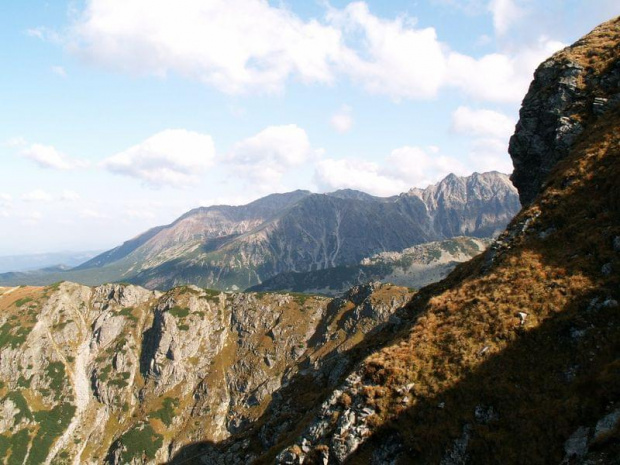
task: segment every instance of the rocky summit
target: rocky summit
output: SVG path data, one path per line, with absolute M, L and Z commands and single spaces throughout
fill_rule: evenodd
M 523 103 L 520 122 L 511 143 L 515 182 L 525 206 L 484 253 L 456 267 L 445 279 L 415 292 L 406 288 L 377 283 L 357 286 L 336 299 L 293 293 L 244 293 L 209 291 L 192 285 L 161 292 L 125 283 L 91 287 L 67 282 L 44 287 L 0 287 L 0 454 L 6 463 L 217 464 L 388 464 L 435 463 L 445 465 L 491 463 L 620 464 L 620 113 L 620 18 L 615 18 L 542 64 Z M 297 193 L 301 200 L 282 199 L 288 213 L 301 208 L 305 215 L 322 202 L 339 205 L 341 200 L 365 201 L 365 196 L 346 191 L 329 197 Z M 387 202 L 389 208 L 429 212 L 436 194 L 416 190 Z M 170 230 L 163 227 L 97 259 L 118 262 Z M 432 221 L 416 227 L 416 231 L 432 231 L 441 224 L 454 233 L 472 223 Z M 401 233 L 395 216 L 385 216 L 394 236 Z M 491 184 L 456 180 L 453 186 L 487 186 Z M 332 219 L 342 227 L 344 210 L 334 209 Z M 466 208 L 456 194 L 450 196 L 466 218 Z M 269 224 L 275 229 L 287 221 L 284 214 Z M 251 243 L 259 232 L 238 236 Z M 318 254 L 312 259 L 319 264 L 331 256 Z M 436 187 L 435 192 L 462 192 Z
M 244 206 L 220 206 L 201 208 L 190 211 L 169 225 L 154 228 L 114 249 L 104 253 L 69 271 L 0 274 L 0 285 L 32 284 L 43 285 L 62 280 L 69 280 L 91 285 L 117 281 L 141 285 L 150 289 L 168 289 L 175 286 L 189 284 L 225 290 L 242 290 L 261 283 L 281 273 L 313 271 L 348 265 L 356 265 L 363 259 L 382 252 L 398 252 L 418 244 L 461 236 L 488 238 L 499 233 L 519 209 L 517 192 L 506 175 L 493 172 L 464 177 L 450 176 L 425 190 L 415 189 L 398 196 L 382 198 L 351 190 L 343 190 L 328 194 L 315 194 L 305 191 L 271 195 Z

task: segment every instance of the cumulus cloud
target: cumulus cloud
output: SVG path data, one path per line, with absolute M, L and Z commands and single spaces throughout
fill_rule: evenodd
M 523 48 L 517 53 L 512 55 L 500 53 L 487 54 L 478 59 L 458 53 L 451 53 L 448 60 L 449 69 L 447 83 L 459 88 L 469 95 L 481 100 L 500 102 L 519 102 L 523 97 L 533 77 L 533 73 L 539 63 L 564 47 L 563 43 L 542 37 L 535 45 Z
M 507 152 L 509 138 L 513 134 L 516 122 L 505 114 L 486 109 L 475 110 L 461 106 L 452 113 L 452 129 L 457 133 L 472 136 L 468 149 L 467 158 L 470 169 L 481 172 L 492 171 L 499 171 L 505 173 L 512 173 L 512 164 Z
M 441 154 L 434 147 L 425 149 L 418 147 L 405 146 L 394 150 L 388 155 L 382 163 L 363 161 L 356 159 L 324 159 L 317 163 L 314 176 L 315 181 L 321 190 L 328 191 L 345 188 L 357 189 L 379 196 L 385 196 L 394 195 L 408 190 L 413 187 L 425 187 L 442 179 L 450 173 L 461 174 L 468 174 L 469 170 L 464 165 L 454 158 Z
M 168 186 L 179 187 L 199 181 L 199 175 L 212 165 L 215 157 L 215 148 L 211 136 L 181 129 L 169 129 L 154 135 L 142 142 L 124 151 L 109 157 L 101 163 L 102 167 L 113 173 L 134 177 L 153 187 Z
M 504 173 L 511 173 L 513 170 L 512 162 L 507 152 L 508 144 L 508 140 L 495 139 L 491 138 L 480 138 L 473 141 L 468 154 L 470 170 L 481 172 L 492 171 L 498 171 Z
M 491 0 L 488 7 L 493 17 L 493 23 L 496 34 L 500 36 L 506 34 L 512 25 L 522 19 L 525 14 L 524 9 L 517 5 L 514 0 Z
M 388 196 L 405 189 L 404 183 L 398 182 L 394 186 L 394 180 L 389 177 L 382 174 L 380 165 L 376 163 L 361 160 L 351 159 L 325 159 L 320 161 L 316 164 L 314 178 L 316 183 L 321 191 L 330 191 L 347 188 L 361 190 L 375 195 L 384 196 Z
M 342 133 L 346 133 L 352 128 L 353 124 L 352 109 L 348 105 L 344 105 L 335 113 L 334 113 L 330 119 L 330 124 L 337 132 Z
M 89 0 L 71 29 L 68 41 L 68 47 L 88 59 L 133 73 L 164 76 L 172 72 L 200 80 L 228 93 L 238 93 L 253 89 L 271 91 L 278 90 L 289 76 L 295 76 L 305 82 L 330 82 L 333 78 L 329 64 L 338 48 L 340 33 L 331 27 L 312 21 L 303 21 L 286 9 L 270 6 L 266 0 L 180 0 L 173 2 L 162 0 Z
M 389 96 L 392 100 L 432 98 L 445 87 L 456 87 L 479 99 L 503 102 L 518 102 L 526 89 L 535 66 L 560 46 L 558 42 L 543 38 L 537 44 L 531 45 L 532 33 L 519 45 L 530 44 L 527 52 L 503 50 L 479 58 L 459 53 L 440 40 L 434 27 L 418 27 L 415 18 L 405 15 L 390 19 L 382 18 L 372 13 L 364 1 L 351 2 L 339 10 L 326 3 L 325 17 L 320 20 L 304 20 L 285 7 L 273 5 L 263 0 L 180 0 L 173 2 L 162 0 L 87 0 L 64 36 L 64 44 L 72 52 L 91 62 L 133 74 L 163 76 L 171 73 L 203 82 L 226 93 L 269 92 L 282 90 L 290 77 L 305 83 L 330 84 L 346 76 L 370 93 Z M 492 16 L 497 36 L 523 23 L 525 9 L 517 4 L 517 0 L 492 0 L 486 4 L 479 0 L 468 0 L 464 3 L 453 0 L 438 0 L 450 4 L 463 4 L 466 12 L 488 11 Z M 40 29 L 31 34 L 46 37 Z
M 60 152 L 56 148 L 52 146 L 40 144 L 32 144 L 21 152 L 22 157 L 33 161 L 39 166 L 46 169 L 67 170 L 72 170 L 81 168 L 85 168 L 88 164 L 86 161 L 77 159 L 71 158 Z
M 13 197 L 12 195 L 5 193 L 0 193 L 0 202 L 8 202 L 12 201 Z
M 387 95 L 396 100 L 404 98 L 426 98 L 435 96 L 445 78 L 446 58 L 434 28 L 416 29 L 414 20 L 405 16 L 390 20 L 383 19 L 371 14 L 365 2 L 353 2 L 342 10 L 331 9 L 328 20 L 350 37 L 362 38 L 357 50 L 344 46 L 340 53 L 339 70 L 361 84 L 368 92 Z
M 235 173 L 252 180 L 262 186 L 273 186 L 278 184 L 285 173 L 289 170 L 316 159 L 322 154 L 322 150 L 312 149 L 307 133 L 296 125 L 290 125 L 272 126 L 268 127 L 257 134 L 235 144 L 225 160 L 234 167 Z
M 490 137 L 495 137 L 507 141 L 514 131 L 516 122 L 505 114 L 486 109 L 474 110 L 468 107 L 462 106 L 456 109 L 452 114 L 452 129 L 457 133 L 475 136 Z
M 21 200 L 28 202 L 45 202 L 45 203 L 53 201 L 53 196 L 47 192 L 41 189 L 36 189 L 32 191 L 27 193 L 26 193 L 21 196 Z

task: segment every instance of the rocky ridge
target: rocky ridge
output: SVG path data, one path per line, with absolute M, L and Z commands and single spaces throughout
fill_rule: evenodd
M 293 377 L 326 359 L 325 370 L 347 363 L 340 354 L 390 318 L 396 309 L 409 301 L 411 293 L 405 289 L 382 285 L 360 286 L 334 302 L 322 297 L 281 294 L 221 293 L 193 287 L 179 288 L 163 293 L 129 285 L 108 285 L 92 288 L 68 282 L 48 287 L 0 288 L 0 457 L 11 463 L 135 463 L 167 462 L 180 447 L 198 440 L 221 441 L 250 424 L 265 411 L 273 395 Z

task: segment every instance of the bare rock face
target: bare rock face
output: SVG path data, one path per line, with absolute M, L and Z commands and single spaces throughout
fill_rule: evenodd
M 136 464 L 165 462 L 186 444 L 201 440 L 221 441 L 251 424 L 262 415 L 278 391 L 300 372 L 351 345 L 386 320 L 411 297 L 409 290 L 379 284 L 358 289 L 333 304 L 328 298 L 302 295 L 220 293 L 191 286 L 160 293 L 135 286 L 114 284 L 91 288 L 66 282 L 49 288 L 0 288 L 0 456 L 19 463 L 93 463 Z
M 582 39 L 569 48 L 555 55 L 540 65 L 528 92 L 524 99 L 515 133 L 510 140 L 509 151 L 515 167 L 511 179 L 518 191 L 522 205 L 529 205 L 540 191 L 542 183 L 556 164 L 566 156 L 590 120 L 600 117 L 620 104 L 620 63 L 617 59 L 617 46 L 612 36 L 617 33 L 615 24 L 611 22 L 599 26 L 588 36 L 588 40 Z

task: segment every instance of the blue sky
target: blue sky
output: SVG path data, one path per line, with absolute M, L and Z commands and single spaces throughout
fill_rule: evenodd
M 268 194 L 301 188 L 321 192 L 352 187 L 378 195 L 391 195 L 438 181 L 451 171 L 461 175 L 491 170 L 512 171 L 506 148 L 518 116 L 518 108 L 537 63 L 620 12 L 616 0 L 469 0 L 387 1 L 135 0 L 68 1 L 5 0 L 0 7 L 0 58 L 4 66 L 0 75 L 0 155 L 5 176 L 0 187 L 0 255 L 109 248 L 155 225 L 168 223 L 189 209 L 217 203 L 240 204 Z

